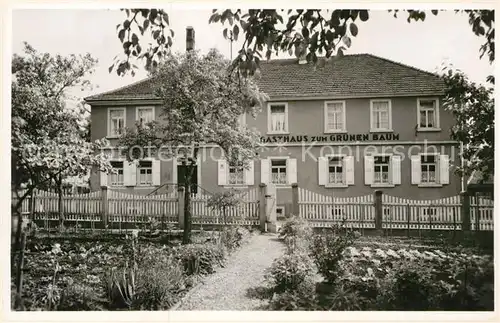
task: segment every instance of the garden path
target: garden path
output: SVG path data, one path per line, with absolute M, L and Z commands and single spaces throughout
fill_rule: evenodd
M 264 280 L 265 270 L 271 266 L 274 259 L 282 255 L 284 251 L 284 246 L 278 239 L 277 234 L 261 234 L 252 237 L 250 241 L 232 254 L 229 258 L 225 267 L 217 270 L 217 272 L 207 277 L 201 286 L 196 287 L 182 302 L 176 310 L 258 310 L 268 302 L 251 295 L 258 289 L 265 285 Z

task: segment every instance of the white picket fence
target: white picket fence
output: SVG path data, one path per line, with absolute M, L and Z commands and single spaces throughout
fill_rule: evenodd
M 343 198 L 319 194 L 299 187 L 298 189 L 299 197 L 298 201 L 300 217 L 308 220 L 313 227 L 329 227 L 335 224 L 344 224 L 349 227 L 358 228 L 375 228 L 375 210 L 373 206 L 374 200 L 372 195 L 368 195 L 356 197 Z
M 131 194 L 112 190 L 108 190 L 108 206 L 109 222 L 114 223 L 146 223 L 154 221 L 166 223 L 178 223 L 178 202 L 177 191 L 159 195 L 151 195 L 151 196 Z
M 238 195 L 241 203 L 236 207 L 231 207 L 226 209 L 225 220 L 221 211 L 209 207 L 208 202 L 211 197 L 211 194 L 195 193 L 191 195 L 192 206 L 191 210 L 192 216 L 192 223 L 201 225 L 208 224 L 213 224 L 217 225 L 226 224 L 251 225 L 259 225 L 259 191 L 257 187 L 249 190 L 243 191 Z
M 494 227 L 494 201 L 490 199 L 473 196 L 471 195 L 470 200 L 471 229 L 476 231 L 478 227 L 482 231 L 488 230 L 489 231 L 493 231 Z
M 411 229 L 434 230 L 462 230 L 461 200 L 459 195 L 445 198 L 430 200 L 416 200 L 397 197 L 382 194 L 382 229 Z M 299 215 L 310 222 L 313 227 L 329 227 L 335 224 L 344 223 L 347 227 L 358 228 L 375 228 L 375 210 L 373 194 L 363 196 L 342 198 L 333 196 L 327 196 L 298 187 L 298 201 Z M 470 209 L 471 223 L 471 230 L 492 231 L 494 222 L 493 199 L 471 197 Z
M 461 209 L 461 203 L 459 195 L 451 197 L 431 200 L 415 200 L 391 196 L 383 194 L 382 199 L 383 210 L 382 217 L 382 228 L 387 229 L 405 229 L 440 230 L 461 230 L 462 226 Z

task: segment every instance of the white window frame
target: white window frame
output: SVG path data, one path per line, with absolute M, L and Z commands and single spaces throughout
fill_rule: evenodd
M 287 216 L 285 214 L 285 207 L 283 206 L 278 206 L 275 208 L 276 216 L 278 216 L 278 210 L 281 210 L 281 216 L 283 217 Z
M 226 173 L 227 179 L 227 186 L 246 186 L 245 169 L 246 168 L 242 165 L 243 166 L 233 166 L 228 163 L 227 164 L 227 175 Z M 230 174 L 231 168 L 241 168 L 242 176 L 242 183 L 230 183 Z
M 417 131 L 423 131 L 421 132 L 430 131 L 439 131 L 441 130 L 440 125 L 440 118 L 439 99 L 437 98 L 417 98 Z M 421 101 L 434 101 L 435 103 L 435 111 L 434 109 L 435 117 L 435 126 L 433 127 L 421 127 L 420 123 Z
M 288 103 L 286 102 L 271 102 L 267 104 L 267 119 L 268 123 L 267 132 L 269 134 L 288 134 L 289 132 L 289 128 L 288 107 Z M 284 106 L 285 108 L 285 130 L 283 131 L 271 131 L 272 127 L 271 108 L 273 106 Z
M 440 175 L 441 177 L 440 170 L 440 160 L 441 156 L 438 152 L 432 153 L 420 153 L 418 154 L 420 163 L 420 182 L 417 186 L 423 188 L 428 187 L 441 187 L 444 185 L 440 183 Z M 422 182 L 422 165 L 421 160 L 422 156 L 426 156 L 427 155 L 433 155 L 435 158 L 436 171 L 435 178 L 435 182 Z
M 109 186 L 112 187 L 124 187 L 125 181 L 125 169 L 124 160 L 110 160 L 110 163 L 122 163 L 122 168 L 121 166 L 122 174 L 122 180 L 121 184 L 117 184 L 113 185 L 113 181 L 111 180 L 112 176 L 117 175 L 116 173 L 110 172 L 111 173 L 107 174 L 108 178 L 107 181 Z M 114 167 L 113 168 L 114 170 Z
M 332 154 L 323 156 L 327 158 L 327 168 L 326 173 L 328 177 L 328 181 L 325 185 L 326 188 L 335 187 L 348 187 L 347 183 L 346 182 L 346 167 L 344 159 L 347 155 L 343 154 Z M 329 173 L 330 162 L 330 158 L 332 158 L 333 157 L 337 157 L 341 159 L 342 171 L 342 182 L 340 183 L 332 183 L 329 181 L 330 171 Z
M 137 176 L 136 182 L 136 186 L 149 186 L 147 187 L 153 186 L 153 161 L 149 159 L 143 159 L 145 160 L 140 160 L 137 165 L 137 172 L 136 176 Z M 151 182 L 145 183 L 141 183 L 140 178 L 141 178 L 141 174 L 140 173 L 142 169 L 150 169 L 151 171 Z M 142 162 L 149 162 L 151 163 L 151 167 L 141 167 L 140 164 Z
M 269 167 L 270 167 L 269 173 L 270 175 L 270 183 L 277 186 L 287 186 L 289 185 L 287 180 L 288 178 L 288 171 L 289 173 L 288 166 L 287 157 L 273 157 L 268 159 L 270 159 Z M 285 166 L 284 164 L 285 170 L 285 183 L 273 183 L 272 180 L 272 171 L 273 167 L 272 162 L 277 160 L 284 160 L 285 162 Z M 278 167 L 282 167 L 284 166 L 280 166 Z
M 420 185 L 427 186 L 434 186 L 439 185 L 439 167 L 440 157 L 438 153 L 421 153 L 419 154 L 420 162 Z M 435 176 L 434 182 L 423 182 L 422 179 L 423 174 L 422 165 L 423 167 L 422 158 L 425 156 L 434 156 Z
M 148 109 L 152 110 L 152 120 L 150 121 L 154 121 L 155 119 L 155 106 L 139 106 L 137 107 L 136 108 L 136 116 L 135 120 L 138 121 L 139 121 L 139 111 L 142 109 Z
M 392 125 L 392 100 L 388 99 L 373 99 L 371 100 L 370 101 L 370 132 L 393 132 Z M 373 125 L 374 118 L 373 120 L 374 104 L 377 102 L 387 102 L 388 104 L 388 127 L 387 129 L 383 128 L 374 128 Z
M 126 108 L 108 108 L 107 113 L 107 137 L 110 138 L 117 138 L 121 135 L 112 134 L 111 131 L 111 112 L 114 111 L 123 111 L 123 124 L 124 130 L 126 127 Z
M 324 133 L 343 133 L 347 132 L 346 121 L 346 101 L 325 101 L 324 104 Z M 329 122 L 328 117 L 328 105 L 331 104 L 340 104 L 338 103 L 342 104 L 342 125 L 343 125 L 342 129 L 329 129 L 328 126 Z
M 376 153 L 369 156 L 373 157 L 373 160 L 372 183 L 369 187 L 376 188 L 386 188 L 395 187 L 395 184 L 393 184 L 393 177 L 392 173 L 393 171 L 392 158 L 393 154 L 389 153 Z M 388 157 L 389 159 L 388 179 L 388 183 L 375 183 L 375 158 L 378 157 Z

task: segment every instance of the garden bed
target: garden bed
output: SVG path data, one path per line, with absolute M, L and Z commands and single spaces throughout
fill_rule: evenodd
M 83 237 L 76 235 L 69 237 L 62 234 L 50 237 L 32 237 L 28 241 L 25 253 L 23 277 L 24 286 L 22 297 L 25 310 L 108 310 L 119 309 L 142 310 L 164 310 L 170 308 L 206 275 L 213 273 L 218 267 L 223 266 L 227 255 L 249 238 L 251 232 L 242 228 L 231 228 L 223 232 L 198 232 L 192 236 L 193 243 L 189 245 L 180 245 L 180 237 L 163 238 L 160 242 L 154 241 L 154 237 L 125 235 L 102 236 L 90 241 Z M 133 284 L 127 277 L 126 290 L 130 284 L 132 294 L 125 297 L 115 295 L 113 289 L 115 281 L 121 284 L 121 277 L 128 275 L 132 269 L 134 278 Z M 12 300 L 14 301 L 15 286 L 12 284 Z M 15 271 L 13 271 L 12 282 L 14 282 Z

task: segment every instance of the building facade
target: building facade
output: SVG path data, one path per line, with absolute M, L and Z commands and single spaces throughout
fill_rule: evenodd
M 221 148 L 209 145 L 200 149 L 195 176 L 197 185 L 210 192 L 233 188 L 243 189 L 257 186 L 261 183 L 275 183 L 277 190 L 277 206 L 283 214 L 290 212 L 292 182 L 308 190 L 330 196 L 351 197 L 370 194 L 378 188 L 390 195 L 415 199 L 430 199 L 454 196 L 462 190 L 462 179 L 454 174 L 454 167 L 462 163 L 459 157 L 460 145 L 450 138 L 450 129 L 455 122 L 452 114 L 441 107 L 445 84 L 434 74 L 369 54 L 359 54 L 333 58 L 315 65 L 298 63 L 296 59 L 274 60 L 261 63 L 259 86 L 270 98 L 256 118 L 247 115 L 241 117 L 241 125 L 257 129 L 261 135 L 261 145 L 255 158 L 246 169 L 229 165 L 223 160 Z M 108 138 L 112 147 L 116 147 L 117 137 L 125 127 L 133 127 L 137 121 L 161 120 L 161 101 L 153 95 L 153 80 L 147 79 L 122 88 L 87 98 L 86 102 L 91 105 L 92 122 L 91 127 L 92 140 Z M 142 160 L 135 164 L 128 164 L 115 149 L 112 164 L 117 170 L 116 174 L 101 174 L 94 172 L 91 177 L 91 188 L 96 191 L 103 185 L 126 191 L 146 194 L 168 183 L 179 183 L 183 169 L 179 159 L 174 158 Z

